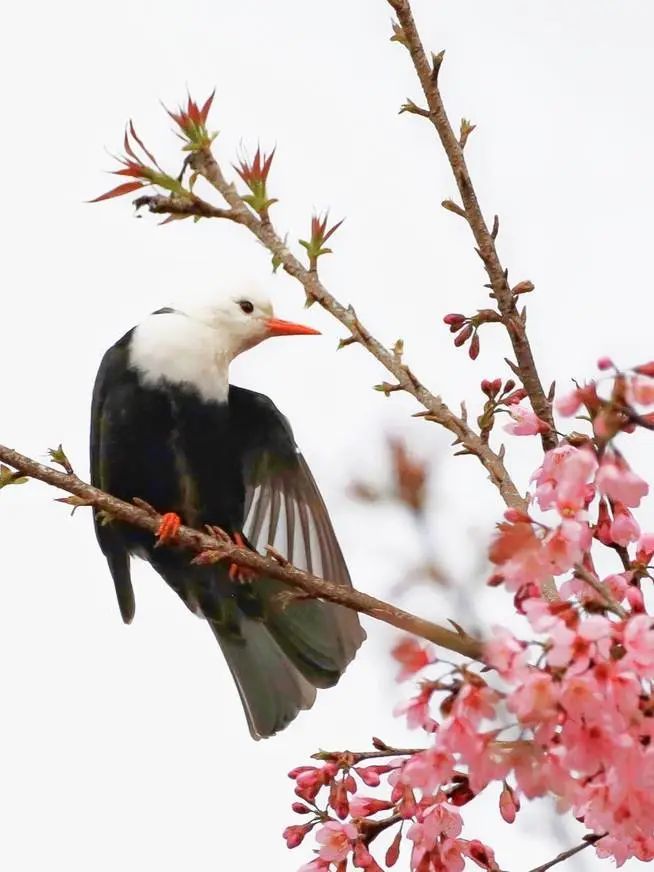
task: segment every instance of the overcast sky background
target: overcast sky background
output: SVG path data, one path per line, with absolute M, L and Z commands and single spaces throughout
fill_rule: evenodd
M 411 399 L 370 390 L 386 374 L 360 348 L 333 351 L 344 331 L 316 306 L 304 313 L 302 291 L 287 278 L 269 276 L 269 256 L 239 227 L 201 222 L 160 227 L 148 216 L 135 220 L 127 199 L 96 206 L 83 203 L 113 184 L 109 152 L 119 152 L 127 117 L 172 173 L 180 167 L 176 141 L 160 105 L 183 101 L 187 85 L 200 100 L 217 87 L 211 126 L 221 131 L 216 150 L 227 165 L 241 147 L 278 146 L 271 181 L 276 225 L 293 240 L 306 235 L 312 209 L 330 207 L 334 218 L 347 217 L 322 268 L 327 286 L 388 345 L 402 335 L 414 371 L 448 402 L 478 408 L 480 378 L 509 375 L 501 362 L 508 349 L 499 329 L 486 329 L 477 363 L 453 349 L 441 315 L 485 306 L 482 270 L 464 222 L 438 206 L 456 187 L 429 123 L 396 112 L 408 96 L 422 102 L 408 56 L 390 37 L 390 9 L 383 0 L 277 0 L 63 3 L 9 4 L 3 13 L 2 98 L 3 225 L 0 441 L 39 458 L 61 441 L 79 474 L 87 476 L 88 409 L 95 371 L 105 349 L 148 312 L 188 290 L 227 287 L 254 277 L 268 283 L 281 316 L 306 321 L 323 330 L 323 338 L 278 340 L 252 351 L 235 366 L 234 380 L 270 394 L 287 416 L 322 488 L 358 588 L 385 597 L 417 548 L 412 528 L 400 510 L 362 508 L 345 495 L 352 477 L 383 477 L 385 434 L 401 431 L 436 467 L 434 547 L 456 577 L 472 586 L 478 609 L 498 620 L 512 609 L 505 593 L 483 591 L 483 574 L 473 577 L 480 547 L 502 507 L 472 458 L 450 458 L 447 439 L 433 426 L 407 417 L 417 408 Z M 69 872 L 295 869 L 310 853 L 302 847 L 289 855 L 279 833 L 292 819 L 290 769 L 319 747 L 366 747 L 372 734 L 408 741 L 389 710 L 406 689 L 394 686 L 387 651 L 394 635 L 368 621 L 369 641 L 339 687 L 326 693 L 281 736 L 255 745 L 249 737 L 235 690 L 211 634 L 144 564 L 136 567 L 137 616 L 129 629 L 120 620 L 108 570 L 94 540 L 89 513 L 70 516 L 45 486 L 35 483 L 1 493 L 1 570 L 0 867 L 17 872 L 64 868 Z M 485 214 L 501 216 L 499 250 L 513 280 L 532 279 L 537 290 L 529 301 L 529 333 L 546 383 L 590 375 L 600 354 L 628 365 L 653 357 L 651 258 L 654 129 L 651 116 L 653 6 L 648 0 L 512 0 L 440 2 L 415 0 L 415 11 L 427 48 L 448 51 L 440 78 L 450 118 L 468 117 L 477 124 L 466 151 Z M 491 841 L 502 866 L 516 872 L 541 863 L 578 837 L 569 833 L 558 847 L 542 807 L 526 813 L 522 830 L 498 824 L 496 812 L 473 807 L 466 835 Z M 454 613 L 444 594 L 424 587 L 403 602 L 440 621 Z M 511 440 L 511 462 L 523 489 L 538 458 L 536 444 Z M 628 455 L 643 474 L 652 476 L 651 440 L 631 439 Z M 654 527 L 651 501 L 641 518 Z

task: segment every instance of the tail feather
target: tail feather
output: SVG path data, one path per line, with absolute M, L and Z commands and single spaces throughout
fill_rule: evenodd
M 327 688 L 335 685 L 355 655 L 366 636 L 355 613 L 340 606 L 319 600 L 293 597 L 294 590 L 282 582 L 266 578 L 255 581 L 257 592 L 265 604 L 264 617 L 266 624 L 276 641 L 302 675 L 318 688 Z
M 269 737 L 286 727 L 300 711 L 311 707 L 316 697 L 316 690 L 289 661 L 264 624 L 259 621 L 243 616 L 240 625 L 241 639 L 228 634 L 215 622 L 208 621 L 221 648 L 237 687 L 245 713 L 251 735 L 255 739 Z
M 355 614 L 341 607 L 319 600 L 284 598 L 289 586 L 270 578 L 258 578 L 250 585 L 238 585 L 229 579 L 226 567 L 222 565 L 190 566 L 181 560 L 166 558 L 163 553 L 151 563 L 193 612 L 206 618 L 222 650 L 238 690 L 251 734 L 256 739 L 270 736 L 287 726 L 301 710 L 310 708 L 316 698 L 316 689 L 334 686 L 366 637 Z

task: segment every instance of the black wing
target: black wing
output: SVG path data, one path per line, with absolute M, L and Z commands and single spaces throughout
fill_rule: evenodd
M 114 492 L 111 473 L 112 462 L 110 453 L 112 421 L 108 398 L 113 388 L 124 382 L 127 365 L 127 344 L 129 333 L 105 353 L 97 374 L 93 392 L 91 418 L 90 451 L 91 483 L 102 490 Z M 97 540 L 107 560 L 113 578 L 122 619 L 126 623 L 131 623 L 135 612 L 135 599 L 131 580 L 129 555 L 119 531 L 114 524 L 103 523 L 101 514 L 94 510 L 94 521 Z
M 297 567 L 336 583 L 351 587 L 351 580 L 326 507 L 313 477 L 296 444 L 288 421 L 266 396 L 240 388 L 230 387 L 230 410 L 234 411 L 243 452 L 244 477 L 246 489 L 243 532 L 253 547 L 261 552 L 270 544 Z M 365 637 L 356 613 L 341 606 L 314 600 L 289 605 L 276 618 L 280 635 L 295 649 L 286 651 L 291 656 L 311 644 L 316 662 L 323 654 L 324 668 L 334 671 L 333 680 L 326 678 L 318 686 L 332 685 L 354 655 Z M 267 581 L 270 585 L 283 590 L 286 586 L 279 582 Z

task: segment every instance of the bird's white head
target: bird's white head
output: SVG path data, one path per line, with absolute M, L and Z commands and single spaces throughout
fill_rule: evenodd
M 220 297 L 214 295 L 207 299 L 197 298 L 178 307 L 187 317 L 211 329 L 214 333 L 215 346 L 221 349 L 231 360 L 242 352 L 273 336 L 300 335 L 308 335 L 319 334 L 317 330 L 300 324 L 275 318 L 271 299 L 256 287 L 248 286 L 241 291 Z
M 215 293 L 208 297 L 196 295 L 173 308 L 151 315 L 134 329 L 130 351 L 130 364 L 137 369 L 144 383 L 150 385 L 166 381 L 195 388 L 205 400 L 223 401 L 228 397 L 228 365 L 239 354 L 268 338 L 276 336 L 319 334 L 315 329 L 275 317 L 270 299 L 258 289 L 250 286 L 238 292 L 221 295 Z

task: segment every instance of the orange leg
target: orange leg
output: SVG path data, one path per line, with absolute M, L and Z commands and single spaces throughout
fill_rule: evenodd
M 164 514 L 156 534 L 157 538 L 157 545 L 167 544 L 171 542 L 176 538 L 181 522 L 181 518 L 175 512 L 169 512 Z
M 232 581 L 243 583 L 251 582 L 256 578 L 257 574 L 255 571 L 249 568 L 232 562 L 229 567 L 229 576 Z M 249 546 L 240 532 L 234 532 L 231 537 L 236 545 L 241 548 L 248 548 Z

